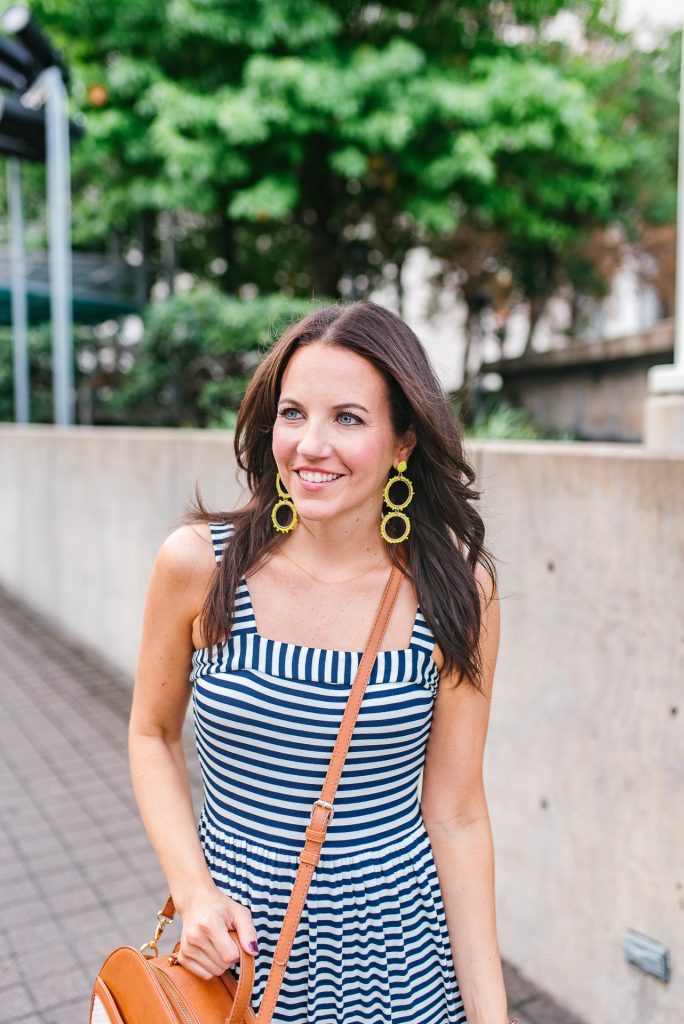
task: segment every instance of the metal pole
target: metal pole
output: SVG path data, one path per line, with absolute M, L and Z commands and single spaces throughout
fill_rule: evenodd
M 46 152 L 49 236 L 50 290 L 53 347 L 53 370 L 54 422 L 59 425 L 71 425 L 74 421 L 75 391 L 74 384 L 73 355 L 72 268 L 70 226 L 71 203 L 70 190 L 69 127 L 66 89 L 59 68 L 53 67 L 44 71 L 46 91 Z
M 24 238 L 24 225 L 20 161 L 13 157 L 8 160 L 7 172 L 8 200 L 10 219 L 10 258 L 14 385 L 15 417 L 16 423 L 28 423 L 30 419 L 29 363 L 27 341 L 27 325 L 26 264 Z

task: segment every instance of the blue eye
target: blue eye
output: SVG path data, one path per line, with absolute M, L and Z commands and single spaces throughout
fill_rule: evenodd
M 357 415 L 349 411 L 343 411 L 339 413 L 340 417 L 344 416 L 351 417 L 356 423 L 360 423 L 363 421 Z
M 294 407 L 284 407 L 278 410 L 278 416 L 279 416 L 286 420 L 294 421 L 300 416 L 300 411 Z M 342 424 L 344 425 L 349 425 L 360 424 L 363 422 L 359 416 L 348 410 L 344 411 L 338 412 L 338 417 L 350 417 L 353 422 L 347 421 Z M 295 416 L 289 416 L 288 413 L 293 413 L 298 414 Z

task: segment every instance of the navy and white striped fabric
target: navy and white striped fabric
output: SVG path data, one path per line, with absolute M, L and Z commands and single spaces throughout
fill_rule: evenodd
M 379 652 L 366 689 L 334 803 L 335 809 L 303 910 L 272 1024 L 467 1024 L 452 959 L 445 912 L 431 846 L 420 813 L 417 787 L 431 722 L 439 671 L 430 654 L 436 641 L 419 609 L 408 648 Z M 258 633 L 247 583 L 243 576 L 237 592 L 234 627 L 228 641 L 194 652 L 191 677 L 193 714 L 205 799 L 199 822 L 200 839 L 213 879 L 223 891 L 250 909 L 259 940 L 252 1004 L 258 1010 L 292 888 L 314 800 L 319 797 L 361 652 L 325 650 L 270 640 Z M 221 559 L 232 525 L 210 524 L 217 563 Z

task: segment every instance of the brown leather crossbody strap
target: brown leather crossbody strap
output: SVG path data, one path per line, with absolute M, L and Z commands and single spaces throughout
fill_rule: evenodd
M 354 679 L 320 797 L 314 804 L 309 825 L 306 830 L 306 841 L 299 858 L 300 862 L 257 1017 L 257 1024 L 270 1024 L 298 925 L 312 877 L 319 860 L 320 850 L 333 814 L 333 803 L 365 689 L 404 576 L 397 567 L 393 566 L 367 646 Z
M 320 797 L 314 802 L 310 822 L 306 829 L 306 840 L 299 858 L 299 866 L 279 937 L 257 1017 L 257 1024 L 270 1024 L 305 901 L 330 821 L 333 815 L 333 804 L 364 693 L 404 576 L 400 569 L 393 565 L 368 642 L 357 671 L 345 709 Z M 170 894 L 160 915 L 172 921 L 176 910 Z

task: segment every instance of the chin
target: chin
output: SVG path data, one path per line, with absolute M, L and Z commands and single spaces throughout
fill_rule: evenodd
M 332 510 L 323 509 L 314 505 L 308 506 L 308 503 L 304 502 L 295 506 L 301 519 L 311 522 L 324 522 L 329 519 L 333 519 L 343 511 L 338 509 Z

